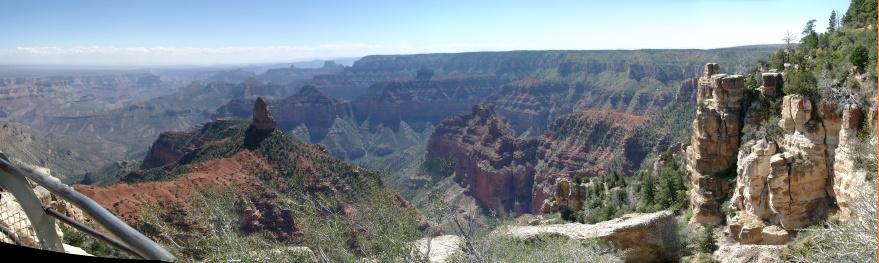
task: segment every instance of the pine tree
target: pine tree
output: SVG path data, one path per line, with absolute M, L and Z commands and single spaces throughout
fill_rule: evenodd
M 849 59 L 851 63 L 859 68 L 863 69 L 867 64 L 869 57 L 868 51 L 863 45 L 857 45 L 852 51 L 849 56 Z
M 645 175 L 642 180 L 641 194 L 640 207 L 646 211 L 648 211 L 652 208 L 655 201 L 655 189 L 654 180 L 653 176 Z
M 829 20 L 827 31 L 829 33 L 833 33 L 836 31 L 838 23 L 837 14 L 835 10 L 834 9 L 831 13 Z

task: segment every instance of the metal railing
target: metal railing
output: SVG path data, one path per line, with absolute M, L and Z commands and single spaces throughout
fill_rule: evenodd
M 55 219 L 71 226 L 119 249 L 144 259 L 173 262 L 176 258 L 164 248 L 125 223 L 93 200 L 78 192 L 38 167 L 9 158 L 0 151 L 0 185 L 14 196 L 24 211 L 43 249 L 61 252 L 65 252 L 62 243 L 55 229 Z M 77 207 L 112 234 L 115 238 L 102 233 L 76 221 L 48 207 L 44 207 L 34 192 L 29 182 L 33 182 Z

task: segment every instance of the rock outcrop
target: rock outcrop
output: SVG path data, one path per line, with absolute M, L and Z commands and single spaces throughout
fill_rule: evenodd
M 254 105 L 254 109 L 252 119 L 250 125 L 245 133 L 245 147 L 252 148 L 259 144 L 262 140 L 270 136 L 274 132 L 277 127 L 277 124 L 273 118 L 268 108 L 268 105 L 262 97 L 258 97 Z
M 304 86 L 295 94 L 283 99 L 268 102 L 271 106 L 271 114 L 276 121 L 279 128 L 287 131 L 291 131 L 301 127 L 307 128 L 308 141 L 320 142 L 326 136 L 337 118 L 350 118 L 349 105 L 326 95 L 313 86 Z M 213 117 L 231 117 L 244 118 L 252 115 L 255 99 L 234 99 L 216 110 Z
M 201 146 L 202 142 L 193 132 L 167 132 L 161 134 L 152 145 L 140 167 L 142 169 L 149 169 L 166 165 L 174 162 L 178 160 L 188 153 Z
M 525 240 L 550 235 L 559 235 L 578 240 L 598 239 L 607 241 L 620 249 L 628 250 L 625 258 L 625 262 L 675 262 L 678 258 L 677 252 L 679 244 L 677 237 L 677 222 L 672 212 L 665 211 L 646 214 L 628 214 L 615 219 L 594 224 L 571 223 L 530 226 L 512 226 L 499 229 L 495 233 Z
M 575 177 L 589 177 L 602 176 L 610 172 L 610 165 L 613 160 L 622 160 L 622 169 L 624 173 L 629 173 L 638 168 L 648 152 L 636 147 L 629 147 L 634 145 L 632 136 L 636 129 L 647 121 L 644 117 L 611 111 L 601 110 L 585 110 L 562 116 L 554 121 L 549 130 L 540 137 L 540 146 L 537 153 L 538 162 L 536 168 L 533 207 L 540 208 L 543 204 L 545 199 L 553 195 L 553 187 L 557 185 L 557 180 L 562 178 L 570 180 Z
M 500 116 L 496 114 L 491 106 L 480 104 L 473 107 L 471 114 L 454 116 L 445 120 L 438 126 L 428 142 L 426 159 L 441 159 L 454 163 L 455 181 L 468 189 L 470 193 L 482 207 L 503 214 L 510 212 L 532 212 L 532 198 L 531 191 L 533 184 L 534 162 L 537 139 L 518 139 L 507 122 Z
M 762 85 L 758 88 L 762 96 L 769 97 L 775 97 L 778 93 L 778 89 L 783 85 L 783 81 L 782 74 L 773 72 L 761 73 Z
M 769 204 L 774 214 L 770 221 L 778 224 L 787 229 L 798 229 L 823 219 L 828 212 L 830 201 L 828 191 L 828 184 L 831 172 L 828 166 L 832 157 L 828 155 L 828 146 L 825 140 L 825 135 L 830 133 L 818 116 L 818 110 L 813 107 L 811 101 L 798 95 L 789 95 L 784 98 L 782 109 L 782 118 L 779 124 L 786 132 L 781 140 L 780 145 L 783 151 L 772 156 L 770 160 L 770 174 L 768 178 Z
M 771 213 L 768 201 L 769 197 L 767 182 L 771 170 L 770 163 L 772 156 L 776 154 L 777 150 L 777 146 L 774 141 L 760 140 L 755 142 L 752 141 L 745 144 L 742 151 L 739 152 L 737 174 L 738 172 L 737 182 L 731 200 L 731 204 L 736 207 L 748 211 L 762 220 L 768 220 Z
M 274 131 L 277 126 L 277 124 L 273 118 L 271 113 L 268 109 L 268 105 L 262 97 L 258 97 L 254 105 L 254 108 L 251 126 L 250 127 L 254 132 L 263 133 L 270 133 Z
M 863 185 L 867 176 L 868 171 L 861 170 L 856 168 L 855 156 L 862 153 L 857 153 L 859 140 L 857 136 L 863 118 L 862 113 L 858 106 L 851 104 L 842 109 L 842 118 L 838 138 L 839 144 L 834 152 L 833 175 L 833 189 L 832 193 L 843 218 L 852 216 L 851 208 L 853 199 L 852 193 Z M 868 156 L 866 158 L 875 158 L 875 156 Z
M 558 178 L 555 187 L 555 193 L 550 197 L 544 200 L 542 203 L 540 211 L 543 213 L 548 213 L 561 212 L 563 215 L 582 210 L 583 208 L 583 200 L 585 200 L 587 188 L 585 184 L 572 184 L 568 178 Z
M 821 221 L 838 206 L 844 217 L 850 214 L 849 207 L 854 189 L 865 182 L 863 171 L 858 171 L 855 167 L 852 150 L 857 141 L 854 137 L 860 125 L 860 111 L 856 105 L 847 105 L 840 110 L 836 104 L 825 99 L 816 101 L 799 95 L 789 95 L 782 98 L 781 118 L 778 123 L 766 123 L 762 125 L 779 125 L 782 134 L 744 143 L 738 159 L 738 178 L 730 203 L 737 216 L 730 218 L 729 231 L 732 237 L 742 244 L 759 244 L 774 245 L 788 242 L 791 234 L 797 230 Z
M 720 74 L 718 64 L 710 63 L 705 66 L 703 74 L 698 83 L 697 96 L 698 106 L 695 118 L 692 125 L 693 133 L 691 144 L 686 151 L 686 161 L 690 184 L 692 188 L 690 192 L 690 202 L 693 209 L 692 221 L 702 224 L 716 225 L 721 223 L 724 217 L 721 208 L 721 202 L 730 189 L 727 180 L 734 171 L 739 144 L 742 121 L 741 111 L 744 92 L 744 84 L 742 76 Z

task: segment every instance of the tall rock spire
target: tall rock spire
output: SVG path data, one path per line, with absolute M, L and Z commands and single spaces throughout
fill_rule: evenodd
M 277 123 L 273 118 L 266 102 L 262 97 L 258 97 L 255 103 L 252 117 L 252 121 L 245 135 L 245 146 L 248 148 L 254 148 L 264 139 L 272 134 L 277 127 Z
M 690 201 L 693 211 L 692 221 L 700 224 L 716 225 L 722 223 L 724 217 L 721 208 L 721 202 L 729 191 L 728 177 L 735 175 L 736 163 L 741 134 L 740 133 L 743 120 L 741 114 L 744 92 L 744 82 L 742 76 L 738 75 L 719 74 L 719 66 L 715 63 L 707 63 L 702 76 L 698 81 L 697 92 L 697 113 L 692 125 L 693 133 L 691 144 L 686 150 L 687 166 L 691 188 Z

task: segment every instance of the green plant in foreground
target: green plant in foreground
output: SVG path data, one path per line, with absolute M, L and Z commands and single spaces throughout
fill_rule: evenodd
M 877 262 L 877 227 L 877 208 L 876 191 L 873 186 L 868 185 L 854 190 L 857 198 L 853 204 L 852 208 L 854 215 L 847 221 L 837 222 L 829 219 L 824 225 L 814 226 L 808 229 L 802 230 L 797 240 L 786 248 L 783 253 L 784 259 L 793 262 Z

